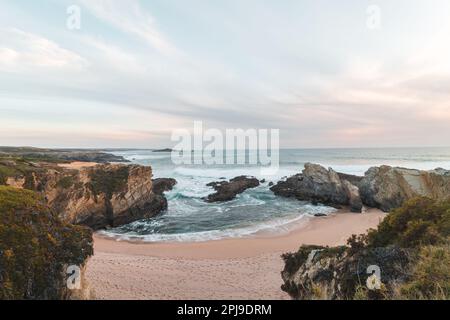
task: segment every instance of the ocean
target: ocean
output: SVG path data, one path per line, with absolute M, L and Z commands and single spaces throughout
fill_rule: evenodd
M 144 165 L 152 165 L 154 178 L 164 177 L 177 179 L 178 183 L 172 191 L 166 193 L 168 201 L 168 211 L 162 215 L 154 218 L 139 221 L 103 232 L 105 235 L 127 240 L 137 239 L 149 242 L 191 242 L 246 237 L 265 232 L 286 232 L 294 224 L 304 221 L 318 213 L 330 214 L 336 211 L 333 207 L 317 206 L 296 200 L 277 197 L 269 189 L 269 182 L 276 182 L 285 177 L 301 172 L 305 163 L 310 162 L 317 163 L 343 173 L 361 175 L 372 166 L 387 165 L 426 170 L 438 168 L 450 169 L 450 148 L 394 148 L 364 149 L 288 149 L 280 150 L 280 165 L 278 173 L 273 176 L 263 176 L 259 167 L 252 165 L 174 165 L 169 151 L 161 153 L 148 150 L 133 150 L 113 153 L 122 156 L 134 163 Z M 232 178 L 240 175 L 254 176 L 267 181 L 256 188 L 247 190 L 232 201 L 221 203 L 206 203 L 203 198 L 214 191 L 205 185 L 209 182 Z

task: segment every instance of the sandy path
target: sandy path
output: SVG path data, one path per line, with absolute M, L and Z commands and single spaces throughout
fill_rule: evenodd
M 256 238 L 223 240 L 198 243 L 141 243 L 119 242 L 95 236 L 95 254 L 88 264 L 87 277 L 98 299 L 289 299 L 280 289 L 282 282 L 280 275 L 283 265 L 280 255 L 284 252 L 297 250 L 301 244 L 335 245 L 344 244 L 351 234 L 364 232 L 368 229 L 377 226 L 385 214 L 377 210 L 371 210 L 364 214 L 340 213 L 330 217 L 312 219 L 305 225 L 298 228 L 286 235 L 261 235 Z

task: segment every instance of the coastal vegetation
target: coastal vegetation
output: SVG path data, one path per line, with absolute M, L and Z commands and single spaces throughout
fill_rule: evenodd
M 377 228 L 363 235 L 353 235 L 348 241 L 348 246 L 331 248 L 316 246 L 303 246 L 295 253 L 284 254 L 285 267 L 282 274 L 285 283 L 281 288 L 297 299 L 450 299 L 450 200 L 441 201 L 420 197 L 408 201 L 401 207 L 390 212 Z M 369 289 L 366 284 L 367 279 L 373 274 L 367 271 L 373 265 L 379 267 L 381 285 L 375 289 Z
M 0 186 L 0 299 L 60 299 L 73 298 L 72 293 L 67 290 L 66 283 L 66 268 L 70 265 L 83 266 L 88 258 L 93 254 L 92 239 L 92 232 L 89 228 L 63 223 L 52 210 L 48 208 L 39 194 L 29 190 Z
M 100 166 L 92 169 L 89 175 L 91 179 L 90 186 L 92 191 L 96 195 L 103 193 L 107 195 L 108 199 L 110 199 L 114 193 L 119 192 L 125 189 L 128 180 L 129 174 L 129 167 L 125 166 L 115 167 L 110 167 Z

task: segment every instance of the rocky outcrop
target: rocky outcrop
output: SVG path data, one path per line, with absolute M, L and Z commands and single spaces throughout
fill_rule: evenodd
M 78 170 L 70 170 L 55 166 L 36 168 L 26 172 L 23 187 L 37 191 L 43 194 L 49 206 L 58 213 L 62 220 L 66 222 L 88 226 L 95 230 L 110 227 L 114 227 L 129 223 L 140 219 L 149 218 L 157 215 L 167 208 L 167 201 L 164 195 L 153 192 L 152 175 L 151 168 L 137 165 L 102 164 L 92 167 L 82 168 Z M 18 176 L 15 181 L 22 178 Z
M 303 201 L 310 201 L 314 203 L 321 203 L 333 206 L 340 206 L 349 205 L 352 211 L 361 212 L 362 208 L 362 202 L 359 195 L 359 189 L 347 180 L 341 178 L 342 176 L 330 168 L 328 170 L 321 166 L 316 164 L 307 163 L 302 173 L 295 175 L 277 183 L 270 189 L 277 195 L 287 197 L 293 197 Z
M 386 212 L 399 207 L 409 199 L 421 196 L 439 200 L 450 198 L 450 171 L 442 169 L 427 171 L 386 166 L 372 167 L 361 177 L 336 172 L 332 169 L 326 169 L 319 165 L 307 163 L 302 173 L 295 175 L 277 183 L 270 189 L 277 195 L 287 197 L 294 197 L 303 201 L 309 201 L 337 207 L 342 206 L 349 206 L 352 212 L 361 212 L 363 205 L 378 208 Z
M 359 185 L 362 200 L 367 206 L 379 208 L 384 211 L 389 211 L 402 205 L 405 201 L 419 196 L 423 196 L 439 200 L 444 200 L 450 198 L 450 171 L 442 169 L 438 169 L 429 171 L 425 171 L 386 166 L 373 167 L 368 170 Z
M 450 296 L 450 245 L 450 199 L 445 201 L 419 197 L 408 201 L 401 207 L 391 211 L 387 217 L 381 221 L 376 230 L 372 229 L 363 235 L 352 235 L 347 241 L 347 246 L 335 247 L 303 246 L 296 252 L 282 255 L 285 265 L 282 275 L 284 282 L 282 289 L 290 294 L 295 299 L 439 299 L 448 300 Z
M 173 188 L 177 183 L 176 179 L 170 178 L 157 178 L 159 179 L 154 179 L 152 180 L 153 186 L 153 191 L 155 194 L 162 195 L 165 193 L 163 192 L 171 191 Z
M 93 254 L 93 245 L 92 232 L 88 227 L 76 226 L 61 221 L 57 214 L 46 205 L 39 194 L 31 191 L 10 187 L 0 186 L 0 300 L 39 299 L 90 299 L 90 291 L 89 286 L 84 279 L 84 272 L 88 258 Z M 73 277 L 73 288 L 67 285 L 70 273 L 79 270 Z
M 298 252 L 282 255 L 286 265 L 282 273 L 283 284 L 281 289 L 288 293 L 292 298 L 300 300 L 347 300 L 358 299 L 358 294 L 363 293 L 359 290 L 364 290 L 365 299 L 382 299 L 394 295 L 395 285 L 407 280 L 409 266 L 415 255 L 410 250 L 393 247 L 366 249 L 354 254 L 345 247 L 330 248 L 315 246 L 302 246 Z M 368 277 L 372 277 L 373 266 L 378 266 L 382 272 L 380 282 L 374 284 L 373 288 L 378 290 L 368 290 L 366 285 Z
M 254 188 L 260 185 L 259 180 L 253 177 L 240 176 L 234 178 L 229 181 L 222 181 L 209 183 L 207 186 L 213 187 L 216 192 L 207 196 L 204 201 L 211 202 L 221 202 L 233 200 L 237 195 L 241 193 L 250 188 Z

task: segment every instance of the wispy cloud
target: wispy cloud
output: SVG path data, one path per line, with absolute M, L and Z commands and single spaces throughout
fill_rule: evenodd
M 302 1 L 271 2 L 231 0 L 219 2 L 196 0 L 188 6 L 182 1 L 167 1 L 78 0 L 82 13 L 82 28 L 78 31 L 67 30 L 58 10 L 43 13 L 31 5 L 7 0 L 10 8 L 16 8 L 17 23 L 9 19 L 7 28 L 0 29 L 0 71 L 0 90 L 0 127 L 8 129 L 10 133 L 0 135 L 0 144 L 6 144 L 16 132 L 20 132 L 14 142 L 29 140 L 33 133 L 48 145 L 55 141 L 62 146 L 67 139 L 71 145 L 162 146 L 170 142 L 170 129 L 178 127 L 191 127 L 193 120 L 203 120 L 208 127 L 281 128 L 282 147 L 352 146 L 422 144 L 432 137 L 437 144 L 447 144 L 450 128 L 448 124 L 450 117 L 450 48 L 447 37 L 450 31 L 450 24 L 444 10 L 431 6 L 417 8 L 404 1 L 395 2 L 379 0 L 384 17 L 383 29 L 375 32 L 368 30 L 365 23 L 366 8 L 359 1 L 351 0 L 343 4 L 328 2 L 329 10 L 323 11 L 322 2 Z M 450 7 L 449 1 L 436 0 L 440 5 Z M 415 22 L 406 27 L 406 21 Z
M 63 48 L 53 41 L 39 35 L 13 28 L 2 28 L 0 31 L 0 69 L 6 71 L 15 72 L 27 70 L 31 67 L 57 69 L 64 68 L 73 70 L 82 68 L 87 65 L 87 61 L 77 54 L 69 50 Z
M 81 0 L 82 5 L 89 10 L 94 15 L 98 18 L 108 23 L 123 32 L 137 36 L 146 42 L 161 53 L 170 54 L 175 54 L 177 51 L 176 47 L 159 31 L 154 18 L 142 9 L 138 1 L 134 0 L 123 1 L 111 0 L 99 0 L 95 1 L 87 0 Z

